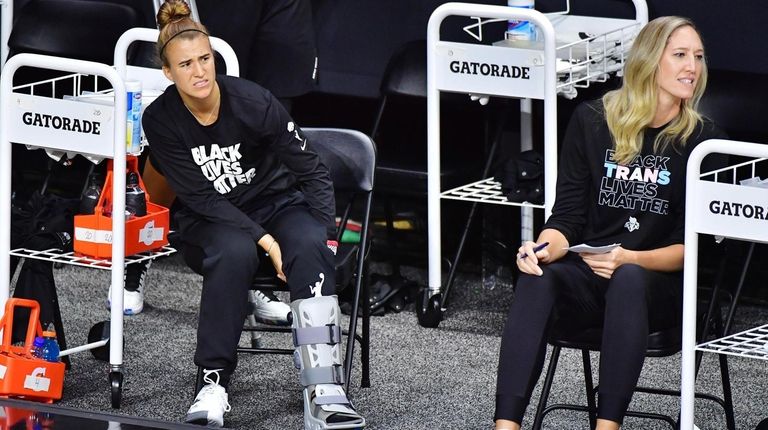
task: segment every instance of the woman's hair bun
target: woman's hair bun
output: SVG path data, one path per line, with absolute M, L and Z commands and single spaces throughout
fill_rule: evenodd
M 191 17 L 191 11 L 188 4 L 183 0 L 166 0 L 161 6 L 157 15 L 157 23 L 161 29 L 170 23 L 179 21 L 185 18 Z

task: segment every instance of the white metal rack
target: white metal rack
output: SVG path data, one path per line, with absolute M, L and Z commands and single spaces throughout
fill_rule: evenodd
M 498 6 L 458 3 L 446 3 L 437 8 L 429 18 L 427 39 L 428 179 L 428 287 L 417 310 L 421 325 L 436 326 L 441 317 L 445 298 L 441 293 L 441 198 L 522 207 L 522 239 L 532 241 L 532 209 L 544 209 L 545 218 L 550 215 L 555 196 L 557 157 L 557 94 L 573 99 L 581 88 L 607 80 L 611 74 L 620 73 L 627 53 L 636 35 L 649 18 L 645 0 L 632 0 L 635 8 L 635 19 L 622 19 L 579 16 L 562 13 L 546 15 L 535 10 Z M 521 98 L 521 150 L 532 148 L 532 99 L 544 100 L 544 205 L 508 202 L 503 196 L 498 183 L 489 178 L 447 191 L 440 190 L 440 95 L 441 91 Z M 475 17 L 482 26 L 482 17 L 492 20 L 530 20 L 538 28 L 537 42 L 500 42 L 493 45 L 469 44 L 440 40 L 440 25 L 449 16 Z
M 701 351 L 768 360 L 768 325 L 757 327 L 735 334 L 696 345 L 697 316 L 696 311 L 697 298 L 698 234 L 708 234 L 753 242 L 768 243 L 768 231 L 765 227 L 765 219 L 768 214 L 768 188 L 739 185 L 738 179 L 754 177 L 758 166 L 762 163 L 768 163 L 768 147 L 761 144 L 714 139 L 703 142 L 693 150 L 687 165 L 683 312 L 682 354 L 681 369 L 681 413 L 680 430 L 690 430 L 694 428 L 695 352 Z M 748 158 L 749 160 L 717 171 L 701 174 L 701 164 L 704 157 L 712 153 L 729 154 Z M 721 182 L 724 177 L 731 180 Z M 723 210 L 727 203 L 729 210 Z
M 4 231 L 0 233 L 0 315 L 9 296 L 10 262 L 10 225 L 11 172 L 12 168 L 11 142 L 65 151 L 72 151 L 104 158 L 113 158 L 115 171 L 124 171 L 126 167 L 125 137 L 126 133 L 126 95 L 124 82 L 112 67 L 98 63 L 33 54 L 20 54 L 8 60 L 0 77 L 0 225 Z M 110 337 L 110 380 L 116 388 L 118 405 L 122 384 L 122 359 L 123 333 L 122 292 L 125 255 L 125 223 L 114 222 L 112 227 L 111 286 L 113 294 Z M 113 90 L 114 106 L 96 105 L 89 103 L 56 98 L 56 89 L 65 85 L 62 80 L 71 81 L 71 95 L 79 95 L 83 76 L 90 76 L 96 89 L 100 78 L 105 79 Z M 74 73 L 63 78 L 40 82 L 42 88 L 29 87 L 29 93 L 15 91 L 12 87 L 13 78 L 18 69 L 25 66 L 54 70 Z M 113 183 L 113 206 L 115 213 L 125 213 L 125 175 L 115 175 Z M 65 119 L 70 122 L 89 123 L 90 133 L 72 131 L 71 127 L 62 127 Z M 48 127 L 42 122 L 29 121 L 30 117 L 46 117 L 50 118 Z M 59 118 L 57 128 L 53 118 Z
M 124 81 L 130 79 L 141 80 L 144 91 L 157 95 L 170 84 L 160 69 L 127 66 L 126 55 L 128 47 L 135 41 L 156 42 L 158 29 L 136 28 L 127 31 L 118 40 L 115 50 L 115 67 L 93 62 L 33 54 L 19 54 L 10 59 L 4 67 L 0 79 L 0 229 L 0 256 L 11 255 L 111 271 L 111 297 L 109 353 L 112 406 L 118 408 L 121 402 L 123 379 L 123 282 L 126 265 L 171 254 L 176 250 L 167 246 L 156 250 L 125 256 L 125 223 L 112 222 L 112 254 L 110 259 L 100 259 L 80 256 L 54 249 L 42 250 L 10 249 L 10 230 L 11 172 L 12 168 L 11 143 L 102 158 L 112 158 L 115 171 L 126 171 L 126 95 Z M 72 73 L 64 76 L 12 88 L 13 78 L 18 69 L 26 66 Z M 212 47 L 222 55 L 229 75 L 239 76 L 239 65 L 235 53 L 227 43 L 211 36 Z M 1 257 L 0 262 L 0 316 L 10 295 L 10 258 Z M 125 175 L 113 175 L 113 213 L 125 213 Z M 65 120 L 72 123 L 76 120 L 83 124 L 88 121 L 91 127 L 98 123 L 98 133 L 73 132 L 71 127 L 62 127 Z M 102 346 L 104 341 L 70 349 L 72 352 Z M 48 116 L 47 124 L 24 119 Z M 154 99 L 148 96 L 145 100 L 144 107 Z M 85 87 L 90 92 L 83 98 Z

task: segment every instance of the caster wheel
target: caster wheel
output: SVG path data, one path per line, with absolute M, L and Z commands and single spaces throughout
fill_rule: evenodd
M 430 293 L 428 289 L 426 289 L 418 296 L 416 306 L 418 321 L 421 326 L 431 328 L 437 328 L 442 318 L 441 299 L 442 295 L 441 292 L 430 297 Z
M 88 336 L 88 343 L 98 342 L 105 339 L 109 339 L 110 335 L 110 320 L 99 322 L 93 325 L 89 331 Z M 110 343 L 108 341 L 105 345 L 90 350 L 93 357 L 98 360 L 108 362 L 109 358 Z
M 111 393 L 111 404 L 114 409 L 119 409 L 121 401 L 122 394 L 123 378 L 123 373 L 114 371 L 109 373 L 109 378 Z

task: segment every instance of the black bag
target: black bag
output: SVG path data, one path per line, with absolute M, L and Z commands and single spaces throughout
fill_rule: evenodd
M 33 193 L 29 201 L 20 205 L 12 201 L 11 249 L 23 248 L 33 250 L 59 249 L 65 252 L 72 251 L 72 234 L 74 226 L 74 215 L 79 204 L 79 199 L 69 199 L 56 196 Z M 52 324 L 56 331 L 59 344 L 64 348 L 66 344 L 64 338 L 64 334 L 53 274 L 53 262 L 27 258 L 23 264 L 13 293 L 14 297 L 36 300 L 40 306 L 40 322 L 43 327 Z M 12 338 L 14 342 L 23 341 L 26 335 L 26 330 L 29 313 L 28 309 L 18 309 L 14 314 L 14 332 Z M 19 258 L 13 257 L 11 263 L 11 277 L 15 271 Z
M 543 203 L 544 191 L 544 163 L 543 156 L 534 150 L 520 152 L 516 157 L 511 157 L 500 165 L 494 175 L 495 180 L 501 183 L 502 192 L 510 202 L 527 202 L 537 204 Z

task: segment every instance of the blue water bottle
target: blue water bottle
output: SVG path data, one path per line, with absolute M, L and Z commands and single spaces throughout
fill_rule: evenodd
M 43 358 L 43 354 L 44 338 L 40 336 L 36 336 L 33 342 L 32 349 L 31 347 L 31 352 L 34 357 L 42 359 Z
M 41 358 L 47 361 L 52 362 L 59 362 L 60 347 L 59 346 L 56 339 L 56 332 L 52 330 L 48 330 L 43 332 L 43 344 L 41 348 Z
M 536 39 L 536 34 L 535 27 L 531 22 L 524 20 L 509 20 L 505 37 L 507 40 L 520 41 L 532 41 Z M 535 4 L 535 0 L 508 0 L 508 6 L 513 7 L 529 9 L 534 9 Z

